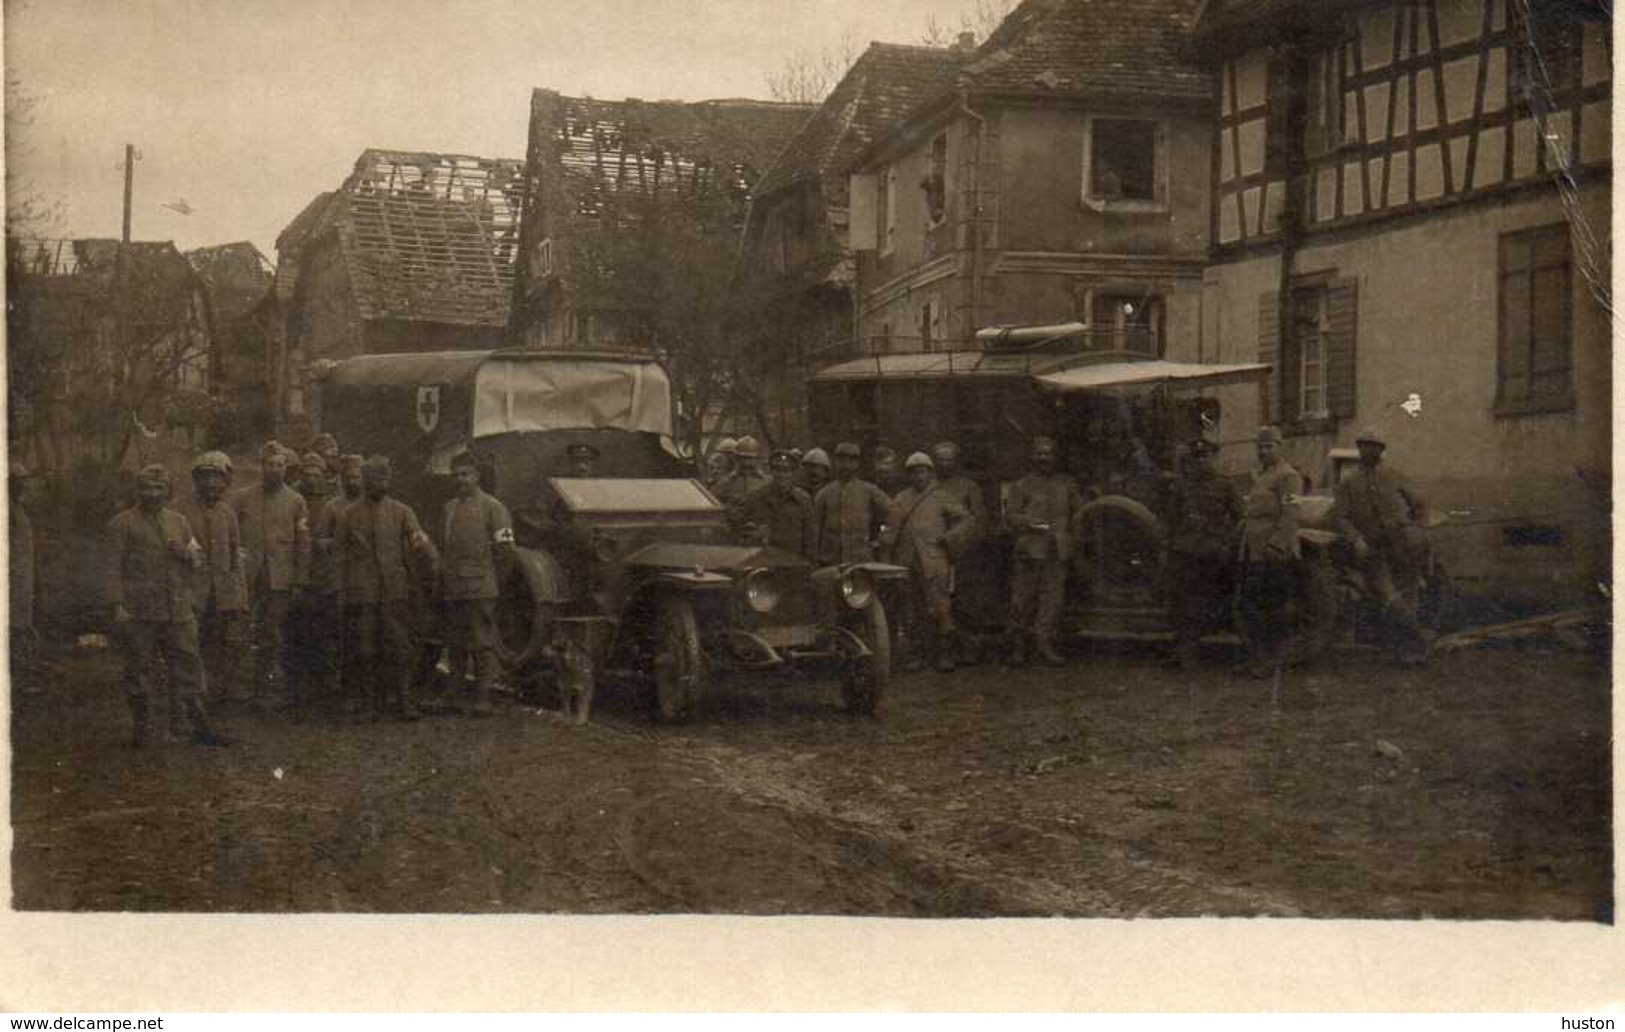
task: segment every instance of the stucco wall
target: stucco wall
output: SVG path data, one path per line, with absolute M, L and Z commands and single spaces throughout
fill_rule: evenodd
M 1341 422 L 1334 433 L 1297 436 L 1288 440 L 1287 457 L 1302 470 L 1324 478 L 1326 449 L 1350 445 L 1360 426 L 1376 426 L 1390 438 L 1389 461 L 1412 477 L 1432 504 L 1449 512 L 1452 522 L 1437 535 L 1456 574 L 1471 584 L 1540 601 L 1578 600 L 1606 570 L 1610 460 L 1610 345 L 1608 317 L 1587 288 L 1578 251 L 1574 255 L 1572 321 L 1574 408 L 1564 412 L 1514 416 L 1495 414 L 1499 304 L 1498 261 L 1500 234 L 1564 221 L 1564 209 L 1555 193 L 1500 204 L 1464 207 L 1337 242 L 1312 242 L 1300 250 L 1294 268 L 1303 274 L 1326 270 L 1358 281 L 1357 416 Z M 1219 359 L 1257 356 L 1259 297 L 1278 286 L 1279 260 L 1266 256 L 1214 266 L 1207 275 L 1206 339 Z M 1505 529 L 1530 524 L 1562 528 L 1562 546 L 1533 548 L 1507 543 Z M 1601 184 L 1587 189 L 1580 203 L 1587 219 L 1607 239 L 1609 199 Z M 1238 467 L 1245 459 L 1245 445 L 1227 451 L 1226 461 Z M 1415 417 L 1401 407 L 1413 393 L 1422 403 Z M 1230 423 L 1225 436 L 1245 435 L 1247 423 Z

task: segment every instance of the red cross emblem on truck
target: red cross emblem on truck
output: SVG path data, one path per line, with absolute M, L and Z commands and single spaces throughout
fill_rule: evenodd
M 437 425 L 440 413 L 440 386 L 417 387 L 416 417 L 419 427 L 425 433 L 432 432 Z

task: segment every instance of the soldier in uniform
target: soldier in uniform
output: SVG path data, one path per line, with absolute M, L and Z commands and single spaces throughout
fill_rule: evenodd
M 342 464 L 341 450 L 333 434 L 324 432 L 316 435 L 311 444 L 311 451 L 320 456 L 327 470 L 327 477 L 336 484 L 341 476 Z
M 211 727 L 200 697 L 204 675 L 193 608 L 192 580 L 204 553 L 185 517 L 165 505 L 170 493 L 170 477 L 163 466 L 155 464 L 141 468 L 137 478 L 137 504 L 117 514 L 108 524 L 109 594 L 116 633 L 123 655 L 123 684 L 133 723 L 132 748 L 144 748 L 148 738 L 150 688 L 155 660 L 161 656 L 168 681 L 182 702 L 191 726 L 193 744 L 222 747 L 231 743 Z
M 566 448 L 567 464 L 567 477 L 590 479 L 598 476 L 599 449 L 592 445 L 584 442 L 575 442 Z
M 231 460 L 223 451 L 208 451 L 199 455 L 192 464 L 193 499 L 179 507 L 202 546 L 202 565 L 194 596 L 204 668 L 208 678 L 206 691 L 210 702 L 241 701 L 244 696 L 242 660 L 247 640 L 247 592 L 240 530 L 234 510 L 224 499 L 233 471 Z
M 311 567 L 312 590 L 319 596 L 318 611 L 324 614 L 330 625 L 323 643 L 327 649 L 328 690 L 351 716 L 359 712 L 359 696 L 344 689 L 342 682 L 345 664 L 343 658 L 347 637 L 341 600 L 342 558 L 339 536 L 339 517 L 343 510 L 361 498 L 363 491 L 362 471 L 363 457 L 358 454 L 345 454 L 340 457 L 338 465 L 339 492 L 328 499 L 314 519 L 312 527 L 313 545 Z
M 830 481 L 832 474 L 831 460 L 828 455 L 822 448 L 814 447 L 805 452 L 800 461 L 800 477 L 798 485 L 814 499 L 821 489 Z
M 1426 504 L 1398 471 L 1382 463 L 1387 442 L 1375 428 L 1365 428 L 1356 438 L 1360 464 L 1337 485 L 1331 516 L 1332 527 L 1350 543 L 1371 595 L 1381 603 L 1386 616 L 1400 633 L 1399 660 L 1409 665 L 1424 665 L 1427 658 L 1427 643 L 1412 600 L 1420 577 L 1424 544 L 1418 524 L 1425 518 Z
M 822 488 L 814 499 L 814 523 L 818 561 L 825 564 L 848 564 L 874 561 L 874 542 L 890 512 L 890 498 L 876 486 L 857 477 L 862 450 L 856 443 L 844 442 L 836 446 L 834 460 L 836 479 Z
M 795 461 L 788 451 L 776 450 L 770 460 L 771 482 L 749 495 L 742 504 L 743 533 L 748 539 L 810 558 L 814 549 L 812 503 L 807 493 L 795 484 Z
M 770 478 L 761 472 L 757 464 L 760 457 L 760 446 L 754 437 L 746 435 L 736 442 L 735 457 L 736 465 L 733 473 L 720 487 L 717 492 L 719 501 L 730 507 L 737 508 L 752 494 L 770 483 Z
M 1014 533 L 1012 583 L 1013 642 L 1009 661 L 1016 667 L 1027 663 L 1027 638 L 1031 633 L 1038 657 L 1046 664 L 1057 666 L 1065 663 L 1053 646 L 1063 599 L 1068 565 L 1075 548 L 1076 524 L 1083 499 L 1073 478 L 1056 472 L 1057 450 L 1054 439 L 1040 435 L 1032 440 L 1031 471 L 1010 487 L 1005 516 Z
M 970 513 L 938 481 L 931 457 L 918 452 L 909 456 L 904 466 L 911 482 L 893 501 L 885 535 L 891 561 L 910 569 L 910 639 L 916 650 L 905 669 L 922 669 L 926 657 L 919 650 L 929 652 L 939 673 L 955 670 L 954 654 L 957 635 L 952 613 L 952 577 L 951 554 L 957 553 L 965 535 L 975 529 Z
M 296 722 L 303 722 L 316 698 L 329 691 L 337 673 L 331 669 L 337 654 L 336 634 L 337 614 L 325 610 L 327 591 L 335 575 L 331 562 L 322 562 L 313 548 L 305 582 L 296 588 L 291 595 L 287 629 L 287 668 L 291 717 Z M 323 457 L 312 450 L 301 459 L 298 493 L 305 499 L 311 527 L 319 526 L 336 490 Z
M 409 563 L 415 559 L 433 566 L 436 559 L 434 548 L 409 506 L 389 496 L 393 473 L 387 457 L 374 455 L 362 467 L 363 497 L 345 507 L 336 520 L 341 560 L 341 596 L 348 639 L 345 643 L 345 689 L 364 698 L 374 718 L 391 709 L 403 719 L 412 720 L 419 716 L 412 696 L 409 585 L 412 575 Z
M 980 485 L 960 472 L 960 451 L 956 443 L 944 441 L 933 446 L 930 453 L 936 472 L 939 489 L 967 510 L 970 517 L 968 525 L 949 548 L 949 558 L 953 566 L 954 601 L 957 609 L 965 608 L 967 601 L 962 595 L 966 560 L 970 552 L 979 545 L 989 526 L 985 496 Z M 958 663 L 969 665 L 979 661 L 978 650 L 968 636 L 960 635 Z
M 1296 579 L 1296 567 L 1302 555 L 1297 536 L 1297 505 L 1304 486 L 1301 475 L 1280 457 L 1282 434 L 1274 426 L 1260 429 L 1256 444 L 1259 463 L 1244 498 L 1244 520 L 1241 547 L 1239 614 L 1251 656 L 1246 672 L 1263 679 L 1288 659 L 1286 613 Z
M 903 471 L 899 467 L 899 456 L 895 450 L 885 445 L 880 445 L 874 449 L 871 462 L 873 483 L 889 496 L 893 497 L 908 484 Z
M 498 570 L 513 561 L 514 535 L 510 512 L 502 503 L 482 490 L 475 456 L 464 451 L 452 460 L 452 470 L 457 482 L 457 495 L 444 506 L 441 597 L 453 684 L 460 686 L 471 657 L 475 674 L 473 716 L 488 716 L 491 712 L 490 691 L 497 674 L 495 614 L 498 596 Z
M 1176 644 L 1165 665 L 1186 669 L 1195 664 L 1198 644 L 1204 631 L 1222 621 L 1228 611 L 1233 583 L 1233 560 L 1243 507 L 1239 490 L 1213 467 L 1217 446 L 1205 438 L 1196 438 L 1185 449 L 1177 480 L 1171 490 L 1167 512 L 1167 588 Z
M 730 437 L 721 440 L 715 450 L 707 457 L 704 484 L 715 494 L 719 493 L 734 472 L 735 454 L 737 446 L 736 440 Z
M 254 670 L 253 696 L 260 704 L 273 705 L 278 684 L 284 683 L 285 631 L 293 591 L 305 583 L 310 553 L 310 514 L 304 498 L 285 484 L 288 465 L 285 449 L 273 440 L 262 451 L 262 484 L 242 488 L 232 498 L 232 509 L 237 518 L 247 560 L 245 566 L 253 622 Z

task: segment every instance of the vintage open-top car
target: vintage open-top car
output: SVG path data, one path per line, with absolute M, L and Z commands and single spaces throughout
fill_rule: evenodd
M 699 482 L 673 442 L 673 403 L 669 378 L 659 362 L 632 354 L 516 351 L 365 355 L 323 369 L 319 420 L 348 450 L 389 455 L 396 466 L 396 493 L 417 508 L 431 534 L 438 534 L 440 509 L 453 492 L 449 460 L 464 449 L 476 455 L 485 489 L 506 503 L 514 517 L 515 557 L 500 577 L 498 656 L 513 683 L 557 685 L 565 709 L 584 722 L 599 678 L 608 673 L 633 675 L 652 688 L 649 696 L 664 719 L 690 716 L 717 672 L 830 662 L 841 667 L 843 702 L 853 712 L 874 713 L 884 694 L 891 668 L 887 620 L 875 583 L 904 573 L 883 563 L 816 569 L 808 558 L 775 548 L 739 542 L 722 504 Z M 590 444 L 599 456 L 589 476 L 570 476 L 566 452 L 572 444 Z

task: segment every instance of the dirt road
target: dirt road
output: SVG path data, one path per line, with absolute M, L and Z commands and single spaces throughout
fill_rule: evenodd
M 127 718 L 105 653 L 60 656 L 62 677 L 44 696 L 13 699 L 14 905 L 21 909 L 248 911 L 821 913 L 911 916 L 1071 915 L 1092 916 L 1259 915 L 1598 919 L 1610 915 L 1609 676 L 1601 657 L 1492 650 L 1444 655 L 1427 671 L 1396 670 L 1375 654 L 1346 654 L 1279 684 L 1230 677 L 1221 655 L 1195 677 L 1162 670 L 1151 651 L 1099 650 L 1059 670 L 996 667 L 898 678 L 880 721 L 845 717 L 830 683 L 766 678 L 726 685 L 691 726 L 659 727 L 632 700 L 609 693 L 584 729 L 510 702 L 491 720 L 446 716 L 413 723 L 292 725 L 278 715 L 224 714 L 238 745 L 217 751 L 175 743 L 137 753 L 124 747 Z

